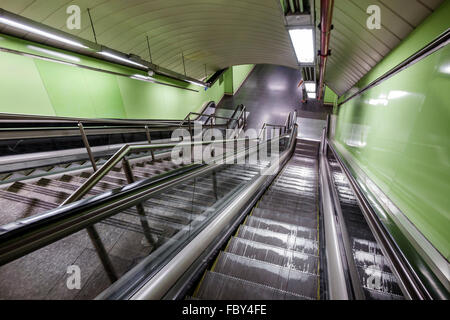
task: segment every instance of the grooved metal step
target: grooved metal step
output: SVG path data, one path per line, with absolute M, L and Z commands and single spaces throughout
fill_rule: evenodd
M 236 278 L 253 282 L 295 294 L 313 298 L 317 297 L 318 276 L 313 274 L 304 273 L 291 268 L 288 268 L 257 260 L 244 257 L 226 252 L 221 252 L 217 260 L 213 270 L 215 272 L 225 274 Z
M 237 255 L 266 262 L 288 268 L 311 274 L 318 274 L 318 258 L 319 257 L 287 249 L 252 241 L 237 237 L 232 237 L 225 251 Z
M 253 228 L 245 225 L 241 225 L 237 234 L 237 236 L 241 238 L 271 245 L 287 249 L 305 253 L 312 255 L 317 255 L 318 247 L 318 243 L 313 240 L 297 237 L 292 235 L 275 232 L 269 230 Z
M 219 273 L 207 271 L 202 281 L 202 285 L 196 294 L 194 298 L 213 300 L 309 300 L 309 298 L 260 284 L 240 279 Z
M 293 235 L 294 236 L 308 239 L 312 240 L 317 241 L 317 229 L 308 228 L 303 226 L 294 225 L 270 219 L 266 219 L 251 215 L 247 217 L 245 224 L 247 226 L 259 229 L 272 231 L 274 232 Z

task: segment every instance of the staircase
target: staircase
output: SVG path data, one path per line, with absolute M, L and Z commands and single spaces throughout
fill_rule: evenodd
M 222 165 L 212 173 L 206 173 L 199 177 L 189 179 L 182 183 L 153 195 L 142 204 L 145 216 L 141 215 L 136 207 L 129 208 L 122 212 L 95 224 L 96 228 L 116 276 L 120 277 L 143 259 L 154 252 L 158 255 L 157 249 L 172 245 L 178 241 L 182 242 L 203 222 L 215 211 L 214 206 L 243 184 L 259 174 L 259 166 L 238 165 Z M 93 299 L 111 284 L 85 229 L 70 236 L 5 265 L 0 267 L 0 299 L 16 299 L 25 298 L 24 293 L 29 293 L 38 288 L 33 297 L 37 299 Z M 9 216 L 9 221 L 14 221 L 25 215 L 46 211 L 55 207 L 90 176 L 90 172 L 74 175 L 64 175 L 57 179 L 41 178 L 34 182 L 16 182 L 5 190 L 1 190 L 1 205 L 3 209 L 2 218 L 8 212 L 16 213 Z M 133 173 L 142 178 L 173 169 L 173 165 L 167 159 L 156 163 L 136 163 L 133 168 Z M 91 196 L 126 183 L 123 173 L 118 169 L 108 176 L 91 191 Z M 78 265 L 84 274 L 81 290 L 68 290 L 65 285 L 68 265 Z M 33 275 L 26 282 L 22 281 L 25 272 Z
M 0 226 L 24 218 L 50 210 L 58 206 L 66 199 L 92 175 L 93 171 L 90 166 L 90 163 L 86 166 L 83 162 L 67 164 L 64 168 L 60 165 L 54 166 L 47 168 L 39 168 L 26 173 L 21 171 L 14 173 L 8 177 L 4 176 L 5 182 L 11 181 L 13 177 L 19 181 L 7 183 L 0 187 Z M 148 178 L 173 170 L 179 167 L 173 164 L 168 157 L 152 161 L 148 156 L 137 160 L 132 165 L 133 173 L 136 180 Z M 125 175 L 121 166 L 117 166 L 94 187 L 85 197 L 91 197 L 106 191 L 111 190 L 126 185 L 127 181 Z M 101 164 L 102 159 L 99 159 L 96 163 Z M 65 169 L 62 173 L 61 168 Z

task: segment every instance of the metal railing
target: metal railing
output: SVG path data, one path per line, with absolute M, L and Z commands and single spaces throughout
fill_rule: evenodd
M 203 125 L 213 127 L 213 126 L 220 127 L 225 127 L 225 129 L 236 129 L 240 130 L 244 128 L 247 122 L 246 115 L 246 107 L 242 104 L 237 106 L 233 113 L 231 117 L 219 116 L 212 114 L 206 114 L 202 113 L 190 112 L 179 124 L 180 127 L 186 126 L 186 122 L 187 124 L 188 130 L 191 136 L 191 141 L 193 138 L 193 126 L 192 122 L 196 120 L 190 119 L 192 115 L 196 116 L 196 119 L 199 119 L 206 116 L 206 120 L 204 121 Z M 225 124 L 221 125 L 216 125 L 215 120 L 217 119 L 227 120 Z M 237 123 L 237 127 L 232 128 L 231 124 L 235 121 Z M 238 111 L 240 108 L 239 114 L 236 118 L 235 116 Z
M 146 133 L 147 131 L 170 131 L 179 127 L 179 120 L 140 120 L 104 119 L 95 119 L 71 117 L 62 117 L 0 113 L 0 124 L 2 124 L 0 130 L 0 140 L 28 139 L 35 138 L 63 137 L 72 136 L 80 136 L 79 123 L 82 123 L 86 130 L 86 135 L 116 134 L 119 133 Z M 196 114 L 201 117 L 207 108 L 215 102 L 211 101 L 205 105 L 201 113 Z
M 228 140 L 199 141 L 197 141 L 156 144 L 151 144 L 131 145 L 127 144 L 121 147 L 100 169 L 95 171 L 77 190 L 60 205 L 61 206 L 74 202 L 80 199 L 85 195 L 105 176 L 126 157 L 129 153 L 136 151 L 147 151 L 177 147 L 192 146 L 210 144 L 215 144 L 239 141 L 244 139 L 232 139 Z
M 111 158 L 107 164 L 103 166 L 81 186 L 71 198 L 66 200 L 66 204 L 48 212 L 27 218 L 0 227 L 0 266 L 54 242 L 82 229 L 91 229 L 93 236 L 89 235 L 97 250 L 105 270 L 108 270 L 110 264 L 106 255 L 102 255 L 102 243 L 96 236 L 94 224 L 110 216 L 133 206 L 137 206 L 150 195 L 193 177 L 213 170 L 229 160 L 208 164 L 193 164 L 154 178 L 150 178 L 133 183 L 117 191 L 109 191 L 96 196 L 73 203 L 77 199 L 87 192 L 110 170 L 123 159 L 131 149 L 153 149 L 196 144 L 212 144 L 225 143 L 229 140 L 218 141 L 186 142 L 158 145 L 143 145 L 125 146 Z M 258 145 L 247 149 L 242 149 L 236 154 L 229 155 L 225 154 L 225 158 L 231 157 L 237 159 L 257 150 Z M 223 159 L 224 154 L 216 156 L 213 160 Z M 228 141 L 250 140 L 248 139 L 233 139 Z
M 6 140 L 19 141 L 13 146 L 25 144 L 26 139 L 80 137 L 84 147 L 73 147 L 69 149 L 65 149 L 63 158 L 59 152 L 43 150 L 37 153 L 32 153 L 32 157 L 27 156 L 21 157 L 15 154 L 7 155 L 1 158 L 3 172 L 9 172 L 32 169 L 44 166 L 86 160 L 90 160 L 92 167 L 96 170 L 96 159 L 110 156 L 119 149 L 122 144 L 118 143 L 111 148 L 106 145 L 95 145 L 91 147 L 87 136 L 92 135 L 96 136 L 121 134 L 142 134 L 142 138 L 137 137 L 141 141 L 127 143 L 134 144 L 147 140 L 151 145 L 153 132 L 165 133 L 180 128 L 179 120 L 130 120 L 74 118 L 4 114 L 0 114 L 0 124 L 4 124 L 0 129 L 0 140 Z M 197 118 L 204 116 L 207 109 L 216 104 L 212 101 L 206 104 L 201 113 L 196 113 Z M 151 150 L 152 161 L 156 158 L 153 150 Z M 72 139 L 71 143 L 79 143 Z M 82 168 L 89 169 L 84 164 Z M 216 126 L 211 122 L 210 127 Z M 239 105 L 234 112 L 240 109 Z
M 115 298 L 136 300 L 151 299 L 161 299 L 177 282 L 184 273 L 198 260 L 200 255 L 210 248 L 211 244 L 218 244 L 218 237 L 224 241 L 229 238 L 223 236 L 223 232 L 230 231 L 228 227 L 232 223 L 233 219 L 243 219 L 242 212 L 246 204 L 258 193 L 259 189 L 267 187 L 270 183 L 278 169 L 284 165 L 294 150 L 295 144 L 291 138 L 287 148 L 281 155 L 279 164 L 271 164 L 266 168 L 264 173 L 260 175 L 248 185 L 245 189 L 232 199 L 232 201 L 218 211 L 216 215 L 207 226 L 198 233 L 179 251 L 164 261 L 163 267 L 147 275 L 142 275 L 142 279 L 138 288 L 130 288 L 129 279 L 134 278 L 134 274 L 130 272 L 100 295 L 97 299 L 109 299 L 112 295 Z M 143 270 L 145 265 L 152 262 L 152 258 L 148 257 L 139 264 L 136 269 Z M 297 126 L 294 127 L 289 136 L 285 135 L 276 139 L 289 138 L 297 135 Z M 260 143 L 268 143 L 265 141 Z
M 265 123 L 263 124 L 258 135 L 258 140 L 261 140 L 262 135 L 266 141 L 267 139 L 267 129 L 268 127 L 277 128 L 279 129 L 279 135 L 286 133 L 291 130 L 295 122 L 297 112 L 295 111 L 289 113 L 284 125 Z

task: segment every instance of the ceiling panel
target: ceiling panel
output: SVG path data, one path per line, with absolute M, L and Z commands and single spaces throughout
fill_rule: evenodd
M 153 63 L 180 73 L 184 73 L 181 55 L 182 51 L 185 58 L 187 75 L 199 79 L 205 77 L 205 63 L 209 74 L 213 72 L 231 65 L 251 63 L 266 63 L 297 67 L 296 60 L 288 35 L 284 26 L 284 19 L 279 0 L 106 0 L 78 0 L 74 1 L 60 0 L 2 0 L 0 6 L 4 9 L 92 41 L 94 39 L 87 12 L 89 6 L 99 43 L 125 53 L 134 53 L 149 61 L 150 57 L 145 37 L 149 35 Z M 66 8 L 72 4 L 80 6 L 82 13 L 81 30 L 67 30 L 66 25 Z
M 325 78 L 325 83 L 339 95 L 343 94 L 355 85 L 359 80 L 408 35 L 435 9 L 445 0 L 334 0 L 333 21 L 334 28 L 331 33 L 330 43 L 331 55 L 328 60 Z M 381 30 L 370 30 L 365 26 L 368 15 L 366 11 L 369 5 L 379 5 L 381 13 Z M 316 1 L 316 11 L 320 13 L 320 1 Z M 315 40 L 319 43 L 320 36 L 317 32 Z

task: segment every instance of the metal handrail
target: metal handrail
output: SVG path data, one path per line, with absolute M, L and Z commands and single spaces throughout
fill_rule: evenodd
M 265 122 L 262 126 L 260 130 L 260 132 L 258 136 L 258 140 L 260 140 L 262 135 L 268 127 L 270 127 L 284 129 L 284 133 L 286 133 L 291 130 L 293 126 L 296 123 L 292 120 L 296 119 L 296 116 L 297 112 L 295 111 L 289 113 L 284 125 L 273 124 L 267 123 Z M 292 118 L 291 116 L 292 113 Z
M 207 114 L 195 112 L 190 112 L 179 124 L 179 126 L 183 126 L 187 122 L 189 123 L 196 120 L 189 119 L 191 115 L 196 115 L 197 119 L 203 117 L 207 117 L 209 118 L 205 121 L 205 125 L 211 119 L 222 119 L 227 120 L 227 122 L 226 126 L 228 127 L 230 122 L 233 121 L 240 121 L 243 116 L 245 117 L 246 106 L 240 105 L 237 107 L 241 106 L 243 107 L 238 118 L 233 117 L 236 112 L 237 108 L 236 109 L 231 117 L 219 116 L 218 116 L 214 114 Z
M 85 126 L 86 131 L 86 135 L 111 134 L 124 133 L 122 132 L 130 133 L 143 132 L 144 134 L 147 130 L 154 131 L 168 131 L 176 129 L 179 125 L 179 120 L 153 120 L 149 119 L 143 120 L 135 119 L 131 120 L 115 119 L 97 119 L 70 117 L 62 117 L 18 114 L 4 113 L 0 113 L 0 123 L 12 124 L 16 123 L 23 124 L 39 124 L 35 126 L 11 127 L 3 126 L 0 129 L 0 140 L 26 139 L 44 137 L 56 137 L 79 136 L 78 124 L 81 123 Z M 213 101 L 205 105 L 202 111 L 203 113 Z M 60 127 L 59 124 L 65 124 Z M 58 126 L 53 125 L 58 123 Z M 49 126 L 42 126 L 46 124 Z
M 229 204 L 219 212 L 217 216 L 184 247 L 161 268 L 144 280 L 147 282 L 135 292 L 132 292 L 128 298 L 134 300 L 161 299 L 166 293 L 186 271 L 199 256 L 217 238 L 223 228 L 229 226 L 230 222 L 239 214 L 242 208 L 257 191 L 269 178 L 279 168 L 279 164 L 271 164 L 266 170 Z M 279 163 L 284 164 L 292 153 L 296 145 L 292 142 L 281 156 Z M 296 135 L 296 125 L 289 137 Z M 119 287 L 126 278 L 113 285 Z M 143 260 L 137 267 L 142 267 L 147 261 Z M 104 298 L 106 294 L 101 294 L 100 298 Z
M 60 205 L 61 206 L 74 202 L 80 199 L 85 195 L 106 175 L 130 153 L 134 151 L 150 151 L 160 149 L 164 149 L 178 146 L 178 147 L 210 144 L 214 144 L 238 141 L 247 140 L 244 138 L 240 139 L 221 140 L 205 141 L 200 141 L 182 142 L 172 143 L 156 144 L 150 145 L 152 144 L 131 145 L 127 144 L 121 147 L 109 160 L 104 163 L 100 169 L 95 171 L 79 188 Z
M 227 160 L 214 163 L 219 159 L 223 160 L 223 155 L 218 155 L 213 159 L 212 164 L 195 164 L 175 170 L 160 176 L 138 181 L 119 190 L 112 190 L 88 199 L 58 207 L 48 212 L 1 226 L 0 231 L 0 266 L 24 255 L 80 230 L 86 228 L 105 218 L 139 203 L 153 193 L 209 171 L 227 162 Z M 239 158 L 257 150 L 258 146 L 254 146 L 247 149 L 243 149 L 237 154 L 232 154 L 227 157 Z M 140 145 L 140 149 L 161 147 L 163 145 Z M 197 142 L 197 144 L 216 143 L 226 143 L 226 140 L 218 141 Z M 123 148 L 121 155 L 117 154 L 115 160 L 120 161 L 119 156 L 125 154 L 127 148 Z M 102 167 L 95 173 L 98 175 L 107 170 Z M 179 144 L 164 144 L 169 145 L 190 145 L 190 143 L 183 143 Z M 234 139 L 229 141 L 249 140 L 247 139 Z M 111 164 L 106 167 L 111 168 Z
M 359 277 L 352 253 L 352 248 L 336 190 L 327 157 L 326 139 L 326 135 L 328 127 L 324 127 L 320 143 L 319 156 L 320 189 L 324 226 L 325 246 L 325 250 L 327 265 L 327 274 L 328 286 L 327 290 L 329 298 L 333 300 L 347 300 L 351 299 L 364 300 L 365 298 L 362 288 L 359 282 Z

